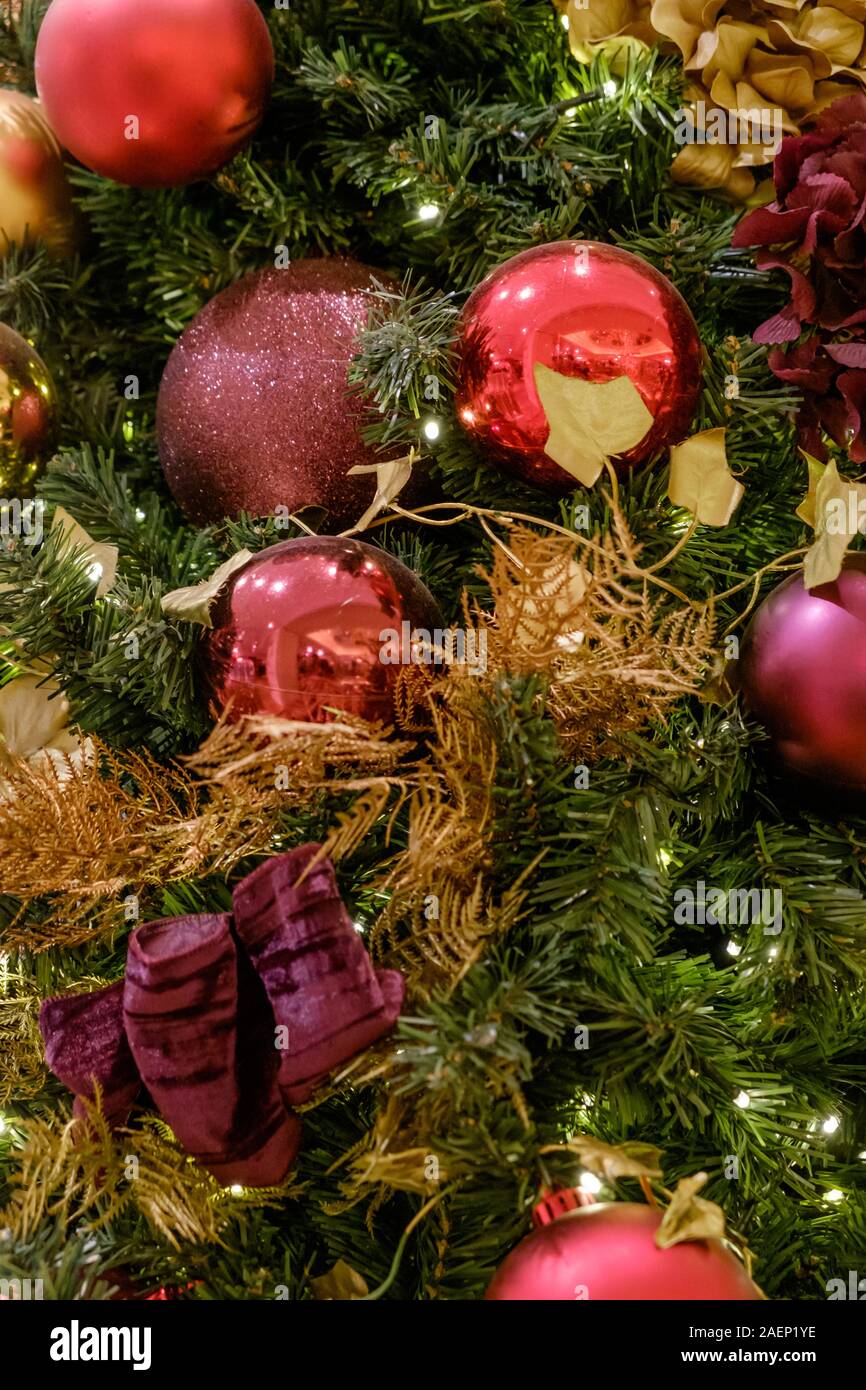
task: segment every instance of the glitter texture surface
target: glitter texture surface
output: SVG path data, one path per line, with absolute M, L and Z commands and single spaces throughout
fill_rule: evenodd
M 311 505 L 326 508 L 328 530 L 344 529 L 358 519 L 374 493 L 374 473 L 348 477 L 351 466 L 381 461 L 360 436 L 361 403 L 347 397 L 347 374 L 358 330 L 366 320 L 373 277 L 390 285 L 388 278 L 350 259 L 334 258 L 293 261 L 286 269 L 268 269 L 248 275 L 209 301 L 181 336 L 169 357 L 160 387 L 157 416 L 160 457 L 169 486 L 182 510 L 197 523 L 218 522 L 243 510 L 257 516 L 271 515 L 281 506 L 293 513 Z

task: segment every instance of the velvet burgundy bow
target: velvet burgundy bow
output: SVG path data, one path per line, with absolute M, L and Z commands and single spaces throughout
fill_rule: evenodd
M 399 972 L 374 969 L 340 898 L 332 864 L 327 858 L 308 869 L 320 846 L 311 843 L 264 863 L 234 889 L 232 915 L 199 915 L 144 923 L 131 936 L 125 980 L 90 994 L 64 995 L 45 1000 L 39 1014 L 49 1068 L 76 1095 L 75 1110 L 79 1115 L 99 1084 L 105 1116 L 116 1125 L 123 1122 L 144 1088 L 185 1149 L 225 1184 L 268 1186 L 283 1182 L 299 1148 L 301 1123 L 290 1107 L 305 1102 L 324 1076 L 391 1030 L 399 1013 L 405 984 Z

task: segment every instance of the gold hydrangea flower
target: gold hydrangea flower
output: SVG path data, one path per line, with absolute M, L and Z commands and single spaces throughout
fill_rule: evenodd
M 650 44 L 657 41 L 680 52 L 691 87 L 692 114 L 699 126 L 701 109 L 717 108 L 729 113 L 768 112 L 778 133 L 797 133 L 807 121 L 854 86 L 866 87 L 866 0 L 831 0 L 825 4 L 806 0 L 598 0 L 581 9 L 575 0 L 557 0 L 558 6 L 568 16 L 571 50 L 585 62 L 599 46 L 614 52 L 625 42 Z M 680 149 L 673 166 L 673 177 L 682 183 L 722 189 L 738 201 L 748 198 L 755 187 L 750 168 L 770 162 L 772 151 L 746 134 L 725 143 L 688 143 Z

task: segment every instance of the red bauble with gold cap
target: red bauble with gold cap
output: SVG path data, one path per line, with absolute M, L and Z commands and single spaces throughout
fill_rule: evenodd
M 509 1254 L 493 1278 L 485 1296 L 491 1301 L 672 1301 L 689 1300 L 752 1301 L 763 1297 L 737 1258 L 717 1239 L 684 1240 L 663 1250 L 654 1241 L 664 1213 L 650 1205 L 626 1203 L 571 1203 L 567 1194 L 555 1194 L 541 1203 L 544 1225 L 536 1218 L 536 1229 Z

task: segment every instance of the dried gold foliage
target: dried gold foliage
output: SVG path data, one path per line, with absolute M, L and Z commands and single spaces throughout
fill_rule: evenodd
M 322 792 L 361 790 L 397 771 L 408 754 L 414 749 L 414 743 L 394 738 L 390 728 L 346 717 L 336 722 L 317 724 L 283 720 L 271 716 L 253 715 L 233 723 L 219 723 L 199 750 L 185 761 L 186 767 L 204 784 L 210 794 L 253 801 L 264 795 L 280 807 L 309 805 Z
M 427 734 L 423 742 L 350 718 L 322 726 L 257 716 L 218 725 L 195 755 L 172 767 L 95 743 L 93 760 L 60 779 L 54 769 L 15 765 L 13 799 L 0 804 L 0 889 L 20 899 L 21 911 L 0 945 L 73 945 L 122 923 L 121 892 L 142 894 L 180 878 L 230 872 L 241 859 L 280 850 L 280 821 L 287 809 L 320 808 L 340 798 L 321 852 L 341 861 L 381 832 L 389 854 L 369 888 L 386 905 L 367 937 L 372 954 L 405 972 L 410 999 L 455 987 L 495 937 L 507 933 L 518 918 L 536 861 L 508 881 L 497 809 L 499 748 L 493 712 L 514 677 L 536 677 L 538 707 L 552 717 L 566 755 L 590 759 L 615 750 L 623 733 L 664 715 L 676 700 L 701 688 L 712 660 L 713 607 L 691 603 L 660 576 L 665 560 L 647 570 L 613 498 L 610 533 L 598 538 L 523 523 L 510 526 L 506 540 L 496 537 L 489 575 L 490 612 L 464 605 L 464 620 L 485 640 L 483 666 L 452 663 L 442 675 L 414 666 L 401 673 L 394 713 L 400 732 Z M 217 1239 L 227 1195 L 178 1148 L 155 1120 L 113 1138 L 96 1122 L 84 1139 L 68 1125 L 59 1135 L 33 1121 L 13 1201 L 0 1223 L 31 1232 L 46 1215 L 105 1222 L 131 1201 L 172 1241 Z M 371 1198 L 370 1216 L 393 1189 L 431 1195 L 424 1163 L 446 1118 L 437 1095 L 410 1102 L 391 1093 L 371 1133 L 345 1157 L 342 1207 Z M 0 1015 L 0 1044 L 9 1035 L 14 1073 L 35 1086 L 33 1041 L 36 1001 L 14 1001 Z M 399 1055 L 387 1041 L 343 1070 L 357 1084 L 400 1069 Z M 615 1159 L 645 1173 L 653 1167 L 655 1151 L 646 1146 Z M 127 1182 L 121 1156 L 138 1154 L 148 1179 Z M 523 1124 L 529 1124 L 517 1077 L 508 1094 Z
M 548 675 L 547 706 L 569 755 L 588 758 L 611 749 L 621 735 L 665 714 L 675 701 L 700 689 L 713 652 L 714 621 L 711 603 L 690 603 L 662 584 L 653 584 L 651 574 L 640 566 L 638 548 L 615 507 L 612 528 L 604 538 L 592 540 L 561 535 L 539 535 L 527 527 L 514 528 L 507 546 L 496 549 L 492 571 L 486 576 L 493 596 L 495 616 L 487 627 L 490 666 L 513 672 L 540 672 Z
M 424 1133 L 418 1108 L 411 1108 L 405 1100 L 391 1092 L 371 1130 L 343 1156 L 338 1165 L 345 1174 L 340 1184 L 344 1199 L 327 1205 L 325 1209 L 332 1214 L 340 1214 L 365 1199 L 372 1197 L 378 1207 L 382 1199 L 382 1190 L 411 1192 L 428 1198 L 448 1179 L 440 1165 L 435 1181 L 428 1175 L 428 1163 L 435 1146 L 429 1134 Z M 372 1223 L 368 1214 L 368 1227 Z
M 71 946 L 117 928 L 123 921 L 122 892 L 140 894 L 185 877 L 229 872 L 242 857 L 273 852 L 275 828 L 286 808 L 310 803 L 324 790 L 363 790 L 371 780 L 357 774 L 370 771 L 377 786 L 411 746 L 361 724 L 311 725 L 254 717 L 234 725 L 220 724 L 187 766 L 161 765 L 147 755 L 117 751 L 93 740 L 93 756 L 84 764 L 33 766 L 20 760 L 5 774 L 11 795 L 0 803 L 0 889 L 20 900 L 20 914 L 2 933 L 3 948 L 23 947 L 36 952 L 54 945 Z M 39 902 L 40 915 L 27 910 Z
M 26 1121 L 27 1137 L 17 1171 L 11 1174 L 12 1198 L 0 1215 L 0 1226 L 8 1227 L 17 1239 L 29 1240 L 47 1218 L 72 1226 L 84 1221 L 93 1230 L 107 1224 L 132 1208 L 138 1211 L 176 1250 L 184 1243 L 219 1242 L 221 1232 L 240 1204 L 268 1205 L 289 1194 L 286 1188 L 246 1190 L 241 1199 L 234 1199 L 174 1141 L 163 1121 L 146 1115 L 136 1127 L 111 1131 L 97 1103 L 88 1108 L 88 1120 L 69 1119 L 60 1130 L 37 1118 Z
M 320 858 L 327 856 L 335 861 L 347 857 L 359 848 L 383 814 L 392 795 L 392 785 L 386 782 L 379 782 L 372 785 L 357 796 L 349 810 L 337 812 L 335 826 L 323 843 L 321 853 L 308 867 L 306 874 Z
M 41 1002 L 39 998 L 27 995 L 0 999 L 0 1056 L 4 1060 L 0 1074 L 0 1106 L 13 1098 L 21 1100 L 38 1094 L 44 1085 L 47 1073 L 43 1058 L 44 1045 L 38 1024 L 38 1015 Z
M 0 1218 L 20 1240 L 30 1239 L 45 1218 L 59 1218 L 70 1225 L 86 1218 L 95 1228 L 112 1221 L 133 1204 L 176 1249 L 182 1241 L 212 1241 L 218 1239 L 219 1217 L 209 1176 L 182 1151 L 151 1130 L 111 1133 L 101 1115 L 93 1114 L 86 1130 L 79 1120 L 69 1120 L 60 1131 L 37 1119 L 28 1123 L 28 1139 L 21 1155 L 20 1169 L 14 1174 L 12 1199 Z M 139 1179 L 129 1183 L 125 1175 L 130 1152 L 140 1160 Z
M 435 678 L 427 667 L 416 665 L 398 667 L 395 686 L 394 701 L 395 722 L 402 732 L 418 733 L 429 732 L 432 727 L 429 712 L 429 697 L 432 691 Z
M 370 949 L 384 955 L 418 984 L 423 976 L 438 984 L 455 985 L 479 957 L 489 936 L 507 931 L 518 915 L 523 896 L 516 884 L 496 896 L 488 883 L 492 865 L 493 790 L 498 755 L 492 733 L 479 713 L 484 689 L 475 677 L 455 675 L 444 680 L 430 706 L 434 730 L 423 771 L 403 801 L 406 823 L 406 847 L 389 863 L 376 885 L 389 902 L 370 934 Z

